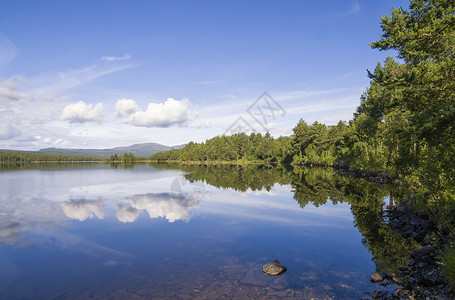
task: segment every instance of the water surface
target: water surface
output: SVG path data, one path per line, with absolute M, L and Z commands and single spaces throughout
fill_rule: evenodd
M 377 269 L 396 270 L 407 263 L 406 252 L 415 245 L 397 235 L 381 217 L 384 198 L 390 194 L 390 189 L 371 183 L 337 175 L 332 169 L 301 169 L 287 170 L 281 167 L 250 166 L 172 167 L 160 165 L 152 166 L 144 165 L 127 168 L 97 165 L 93 166 L 0 171 L 0 299 L 53 299 L 216 298 L 330 298 L 343 299 L 362 298 L 380 286 L 369 282 L 370 274 Z M 262 265 L 277 258 L 289 270 L 281 276 L 271 277 L 261 274 Z

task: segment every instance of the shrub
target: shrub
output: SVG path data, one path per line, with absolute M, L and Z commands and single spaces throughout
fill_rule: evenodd
M 452 247 L 447 247 L 444 253 L 444 255 L 442 259 L 444 271 L 449 281 L 453 284 L 455 284 L 455 249 Z

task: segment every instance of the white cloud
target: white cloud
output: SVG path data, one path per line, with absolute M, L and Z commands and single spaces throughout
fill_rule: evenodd
M 95 216 L 100 219 L 104 219 L 104 200 L 96 200 L 76 199 L 72 199 L 68 202 L 64 202 L 60 203 L 60 204 L 65 215 L 69 218 L 78 220 L 83 221 L 89 218 L 91 219 Z
M 22 135 L 21 131 L 16 128 L 10 124 L 0 123 L 0 140 L 6 140 L 14 138 Z
M 135 100 L 131 99 L 127 99 L 123 98 L 125 99 L 118 100 L 115 105 L 116 112 L 116 116 L 127 116 L 139 111 L 140 110 Z
M 70 104 L 66 106 L 63 110 L 61 114 L 60 119 L 68 121 L 71 123 L 99 122 L 103 121 L 103 117 L 102 113 L 104 108 L 102 103 L 99 103 L 94 106 L 92 104 L 88 104 L 82 101 L 78 101 L 80 102 Z
M 4 35 L 0 33 L 0 66 L 1 66 L 7 63 L 16 57 L 17 53 L 16 49 L 13 43 Z
M 213 125 L 211 121 L 203 121 L 205 122 L 201 122 L 191 123 L 190 128 L 199 129 L 203 128 L 204 129 L 209 129 L 213 127 Z
M 109 56 L 103 56 L 102 55 L 101 60 L 109 62 L 123 60 L 127 60 L 131 59 L 131 57 L 130 55 L 126 53 L 125 55 L 121 57 Z
M 69 146 L 71 143 L 70 141 L 62 139 L 63 138 L 59 138 L 55 140 L 54 143 L 54 144 L 59 145 L 65 146 Z
M 349 9 L 345 11 L 338 14 L 340 16 L 349 16 L 354 14 L 360 11 L 360 9 L 361 9 L 359 4 L 356 0 Z
M 77 87 L 106 75 L 132 67 L 132 64 L 120 63 L 118 64 L 109 65 L 101 64 L 97 64 L 77 69 L 72 69 L 61 72 L 48 74 L 33 78 L 31 80 L 34 84 L 34 91 L 38 94 L 60 93 L 67 90 Z
M 26 80 L 18 76 L 18 78 L 9 78 L 4 80 L 0 82 L 0 103 L 4 104 L 7 102 L 14 101 L 18 101 L 27 96 L 27 94 L 22 91 L 21 92 L 20 83 L 22 83 Z
M 0 148 L 24 150 L 30 150 L 49 145 L 61 138 L 59 145 L 67 146 L 70 142 L 62 140 L 67 136 L 67 129 L 56 120 L 66 120 L 70 123 L 103 122 L 103 104 L 92 105 L 81 102 L 71 104 L 71 96 L 65 93 L 65 91 L 79 86 L 103 76 L 133 66 L 120 62 L 112 64 L 97 64 L 77 69 L 72 69 L 61 72 L 48 73 L 35 77 L 25 78 L 18 76 L 12 76 L 5 78 L 0 78 L 0 123 L 12 125 L 23 133 L 21 138 L 5 139 L 7 137 L 11 137 L 18 132 L 4 126 L 2 130 L 2 139 L 0 139 Z M 31 142 L 24 138 L 24 135 L 41 136 L 48 137 L 52 140 L 37 139 Z M 71 143 L 81 144 L 85 141 L 71 139 Z
M 140 127 L 169 127 L 175 125 L 187 125 L 188 122 L 196 118 L 197 114 L 193 112 L 189 109 L 190 101 L 185 98 L 181 100 L 174 100 L 173 98 L 169 98 L 163 103 L 149 103 L 147 109 L 144 111 L 138 111 L 130 114 L 128 118 L 124 119 L 124 123 Z

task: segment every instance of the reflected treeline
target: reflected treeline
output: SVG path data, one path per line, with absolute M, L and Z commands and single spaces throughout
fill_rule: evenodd
M 54 169 L 58 168 L 65 169 L 74 167 L 78 167 L 100 165 L 104 165 L 108 164 L 111 168 L 116 169 L 120 168 L 127 169 L 132 169 L 138 165 L 147 165 L 147 162 L 119 162 L 99 161 L 85 162 L 69 161 L 53 162 L 39 161 L 34 162 L 0 162 L 0 171 L 26 170 L 41 169 Z
M 414 239 L 405 239 L 393 229 L 393 225 L 388 223 L 383 217 L 383 210 L 384 200 L 388 198 L 397 201 L 408 196 L 408 191 L 405 187 L 391 185 L 385 186 L 350 176 L 341 175 L 333 168 L 315 168 L 293 167 L 285 168 L 280 165 L 183 165 L 152 164 L 156 168 L 174 168 L 189 172 L 185 177 L 188 181 L 202 181 L 214 186 L 224 188 L 231 188 L 238 191 L 271 189 L 275 183 L 291 185 L 294 198 L 302 208 L 308 205 L 318 206 L 329 203 L 350 203 L 355 225 L 363 236 L 362 243 L 369 249 L 378 270 L 388 270 L 399 274 L 399 267 L 407 265 L 409 252 L 417 247 Z
M 99 165 L 103 162 L 46 162 L 42 162 L 10 163 L 11 162 L 5 163 L 0 163 L 0 171 L 26 170 L 41 169 L 53 169 L 60 168 L 65 169 L 73 167 L 92 166 Z
M 220 188 L 231 188 L 237 191 L 245 192 L 249 189 L 253 191 L 260 190 L 265 190 L 270 191 L 275 183 L 284 184 L 289 184 L 291 183 L 292 167 L 283 165 L 261 164 L 233 165 L 184 165 L 174 164 L 150 163 L 150 167 L 167 169 L 172 168 L 188 172 L 190 173 L 184 176 L 190 182 L 202 181 L 210 185 Z
M 384 186 L 354 177 L 339 175 L 335 169 L 329 168 L 294 168 L 293 173 L 292 185 L 295 198 L 302 208 L 309 204 L 317 206 L 328 202 L 337 203 L 350 203 L 355 225 L 363 236 L 362 242 L 372 254 L 375 263 L 378 270 L 388 270 L 398 274 L 400 266 L 407 266 L 409 252 L 417 247 L 416 242 L 412 239 L 404 239 L 383 217 L 383 211 L 384 199 L 388 198 L 397 201 L 408 196 L 409 192 L 405 187 L 392 185 Z
M 108 162 L 111 168 L 116 169 L 120 168 L 127 169 L 132 169 L 136 166 L 141 165 L 147 165 L 147 163 L 145 162 L 135 162 L 131 161 L 121 162 L 114 162 L 110 161 L 112 162 Z

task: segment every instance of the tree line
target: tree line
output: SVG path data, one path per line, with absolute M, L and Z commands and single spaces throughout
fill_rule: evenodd
M 60 163 L 67 162 L 97 162 L 120 163 L 131 163 L 150 160 L 148 157 L 138 157 L 131 153 L 126 153 L 120 154 L 115 153 L 107 158 L 86 156 L 80 155 L 59 154 L 51 153 L 30 152 L 24 151 L 13 151 L 5 150 L 0 152 L 0 163 L 5 164 L 28 164 L 38 162 L 56 162 Z
M 37 162 L 80 162 L 97 161 L 101 161 L 103 158 L 77 155 L 56 154 L 48 153 L 29 152 L 23 151 L 0 151 L 0 163 L 5 164 L 25 164 Z
M 290 136 L 282 136 L 278 138 L 274 138 L 268 132 L 264 134 L 254 132 L 248 135 L 245 133 L 238 133 L 228 136 L 217 136 L 202 143 L 189 142 L 184 148 L 161 152 L 152 155 L 150 159 L 158 161 L 173 161 L 218 162 L 222 161 L 231 162 L 235 161 L 252 162 L 264 162 L 271 163 L 276 162 L 288 164 L 289 163 L 306 163 L 332 165 L 335 162 L 337 153 L 341 151 L 341 142 L 342 134 L 347 126 L 345 123 L 341 122 L 334 126 L 329 126 L 316 122 L 309 126 L 305 121 L 301 120 L 298 125 L 294 128 L 294 135 Z

